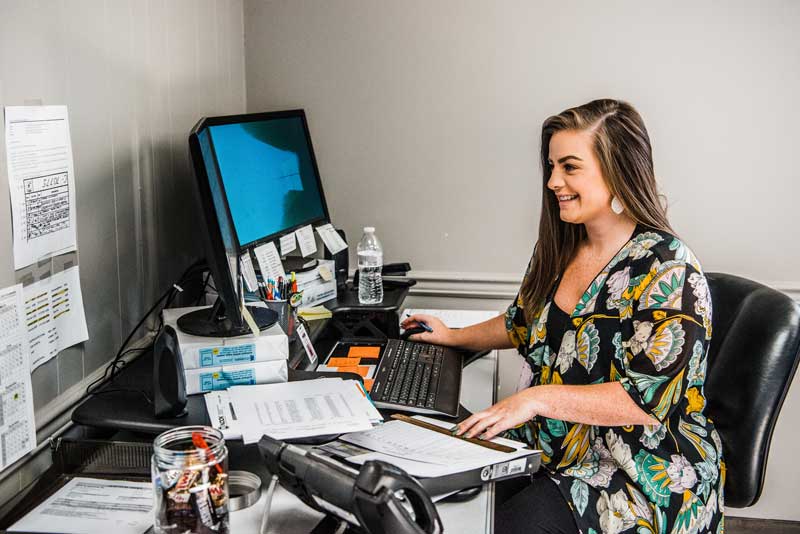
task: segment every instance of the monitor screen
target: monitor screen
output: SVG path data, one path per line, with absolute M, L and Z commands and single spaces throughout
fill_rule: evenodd
M 209 121 L 208 129 L 236 235 L 241 248 L 256 244 L 305 225 L 328 220 L 327 211 L 303 112 L 280 112 L 279 113 L 244 116 L 222 124 L 219 120 Z

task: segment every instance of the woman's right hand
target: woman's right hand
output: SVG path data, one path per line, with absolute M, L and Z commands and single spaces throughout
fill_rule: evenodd
M 405 330 L 420 326 L 420 323 L 424 323 L 432 330 L 431 332 L 425 331 L 412 335 L 408 339 L 410 340 L 445 346 L 457 346 L 456 330 L 448 328 L 441 320 L 434 316 L 425 314 L 414 314 L 402 321 L 400 326 Z

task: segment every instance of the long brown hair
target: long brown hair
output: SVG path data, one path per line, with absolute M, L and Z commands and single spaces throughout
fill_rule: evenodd
M 567 110 L 544 121 L 541 138 L 541 162 L 543 174 L 542 191 L 542 208 L 539 226 L 539 235 L 530 264 L 520 291 L 525 307 L 526 318 L 531 321 L 542 307 L 558 275 L 563 272 L 582 240 L 587 237 L 583 224 L 572 224 L 561 221 L 556 197 L 547 187 L 552 171 L 548 162 L 550 140 L 555 133 L 566 130 L 591 132 L 593 136 L 593 150 L 600 164 L 601 171 L 610 192 L 620 200 L 628 216 L 637 223 L 674 234 L 667 219 L 665 208 L 660 201 L 653 169 L 652 150 L 647 130 L 639 113 L 628 103 L 610 99 L 600 99 Z

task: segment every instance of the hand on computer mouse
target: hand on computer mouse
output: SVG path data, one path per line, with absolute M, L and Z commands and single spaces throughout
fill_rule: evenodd
M 441 320 L 434 316 L 425 314 L 416 314 L 406 318 L 400 326 L 410 333 L 402 339 L 404 339 L 448 346 L 454 345 L 453 335 L 453 331 L 446 326 Z

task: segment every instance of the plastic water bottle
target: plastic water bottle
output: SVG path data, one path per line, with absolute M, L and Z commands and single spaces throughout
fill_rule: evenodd
M 360 304 L 377 304 L 382 302 L 383 298 L 382 270 L 383 262 L 383 251 L 380 242 L 376 236 L 374 227 L 365 227 L 363 235 L 357 247 L 359 278 L 359 290 L 358 295 Z

